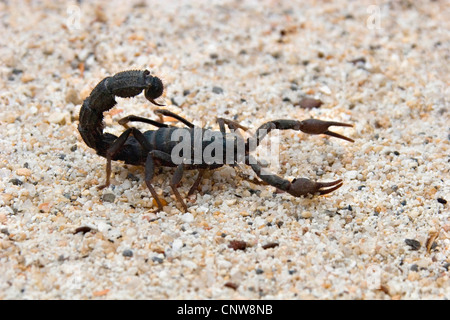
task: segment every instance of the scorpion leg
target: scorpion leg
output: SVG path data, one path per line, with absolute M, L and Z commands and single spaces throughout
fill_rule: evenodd
M 132 115 L 130 115 L 128 116 L 123 118 L 118 121 L 118 123 L 128 129 L 128 122 L 141 122 L 149 124 L 155 126 L 159 128 L 164 127 L 169 127 L 169 125 L 150 119 Z
M 159 115 L 161 122 L 163 122 L 163 116 L 166 116 L 174 118 L 179 121 L 183 123 L 190 128 L 194 128 L 196 126 L 190 122 L 182 117 L 168 110 L 164 109 L 157 109 L 153 112 L 158 115 Z
M 183 206 L 184 212 L 187 212 L 187 207 L 177 188 L 179 185 L 183 174 L 184 168 L 183 164 L 179 164 L 175 171 L 170 184 L 171 188 L 177 199 L 179 203 Z
M 200 169 L 199 171 L 198 169 L 198 175 L 194 183 L 191 187 L 188 193 L 188 196 L 190 196 L 195 193 L 201 181 L 205 171 L 204 169 Z
M 155 165 L 153 157 L 151 153 L 151 151 L 147 156 L 146 162 L 145 165 L 145 182 L 148 188 L 156 202 L 158 207 L 158 211 L 159 211 L 163 210 L 163 206 L 154 188 L 151 183 L 151 182 L 153 178 L 155 169 Z
M 185 212 L 187 212 L 187 207 L 177 188 L 179 186 L 183 173 L 184 169 L 184 165 L 183 164 L 179 164 L 176 169 L 171 181 L 170 186 L 178 202 L 182 205 Z M 171 159 L 171 155 L 167 153 L 158 150 L 154 150 L 149 153 L 149 154 L 153 159 L 162 160 L 160 161 L 167 162 L 172 162 Z
M 216 119 L 219 125 L 220 129 L 220 130 L 224 135 L 225 133 L 225 124 L 232 130 L 233 130 L 239 134 L 241 136 L 240 132 L 236 130 L 241 129 L 245 131 L 246 131 L 250 130 L 246 127 L 233 120 L 222 118 L 220 117 Z
M 110 184 L 111 168 L 111 164 L 112 158 L 122 147 L 126 141 L 133 130 L 133 128 L 129 128 L 120 135 L 111 145 L 108 149 L 106 153 L 107 164 L 106 165 L 106 180 L 105 184 L 98 187 L 98 189 L 102 189 L 109 186 Z

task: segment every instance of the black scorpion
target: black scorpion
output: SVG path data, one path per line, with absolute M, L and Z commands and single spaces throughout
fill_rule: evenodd
M 111 166 L 111 160 L 120 160 L 132 165 L 141 165 L 145 167 L 145 182 L 157 204 L 158 210 L 162 210 L 163 206 L 152 184 L 156 166 L 177 167 L 171 180 L 170 185 L 178 201 L 186 213 L 187 207 L 177 188 L 181 180 L 183 171 L 195 169 L 199 170 L 198 176 L 187 194 L 192 195 L 197 189 L 205 170 L 218 168 L 226 164 L 235 165 L 239 163 L 249 165 L 261 180 L 261 184 L 271 185 L 296 197 L 315 194 L 324 195 L 336 190 L 342 186 L 342 179 L 329 182 L 317 182 L 304 178 L 300 178 L 289 181 L 265 170 L 261 164 L 249 155 L 260 143 L 263 138 L 272 130 L 299 130 L 308 134 L 324 134 L 353 142 L 350 138 L 328 130 L 330 126 L 352 127 L 353 125 L 339 122 L 311 119 L 300 121 L 282 119 L 268 122 L 260 126 L 254 135 L 246 140 L 239 134 L 226 133 L 225 124 L 230 130 L 247 129 L 234 121 L 222 118 L 217 119 L 220 129 L 220 136 L 225 147 L 231 141 L 233 148 L 232 162 L 223 157 L 223 161 L 212 162 L 202 161 L 198 162 L 186 161 L 179 163 L 174 162 L 171 155 L 178 141 L 172 141 L 171 137 L 175 130 L 181 130 L 190 137 L 193 148 L 191 156 L 195 154 L 195 131 L 199 130 L 206 134 L 207 129 L 195 127 L 192 123 L 176 114 L 164 109 L 159 109 L 154 112 L 160 116 L 161 122 L 132 115 L 119 120 L 119 123 L 127 128 L 119 137 L 109 133 L 104 133 L 103 113 L 112 108 L 116 105 L 115 97 L 129 98 L 138 95 L 143 91 L 147 100 L 156 105 L 162 106 L 154 101 L 163 94 L 164 88 L 162 81 L 158 77 L 152 76 L 148 70 L 141 71 L 133 70 L 118 73 L 101 81 L 84 101 L 80 110 L 78 129 L 82 138 L 88 146 L 96 150 L 97 154 L 107 159 L 106 174 L 106 183 L 98 188 L 105 188 L 110 184 Z M 142 132 L 136 128 L 127 126 L 128 122 L 143 122 L 154 126 L 159 129 Z M 187 128 L 182 128 L 168 125 L 162 122 L 162 116 L 168 116 L 176 119 L 184 124 Z M 200 146 L 204 151 L 216 139 L 209 141 L 202 141 Z M 245 146 L 242 154 L 238 152 L 238 144 Z M 213 136 L 216 137 L 219 132 L 215 131 Z

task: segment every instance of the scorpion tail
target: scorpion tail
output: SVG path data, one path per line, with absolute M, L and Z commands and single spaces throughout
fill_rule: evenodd
M 162 81 L 159 78 L 152 76 L 148 70 L 138 71 L 140 70 L 132 70 L 118 73 L 111 77 L 108 77 L 99 82 L 88 97 L 84 101 L 79 113 L 79 124 L 78 129 L 83 139 L 88 146 L 96 150 L 99 155 L 105 156 L 107 150 L 117 137 L 111 134 L 103 133 L 104 126 L 103 119 L 103 113 L 114 107 L 116 104 L 115 96 L 125 98 L 133 97 L 145 90 L 145 97 L 154 104 L 161 105 L 154 101 L 163 94 L 164 88 Z

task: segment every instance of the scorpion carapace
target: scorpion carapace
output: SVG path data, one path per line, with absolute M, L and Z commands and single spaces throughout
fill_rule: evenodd
M 317 182 L 304 178 L 300 178 L 289 181 L 269 172 L 250 155 L 269 132 L 275 129 L 301 131 L 308 134 L 324 134 L 353 142 L 352 139 L 328 130 L 330 126 L 352 127 L 351 124 L 313 119 L 303 120 L 280 120 L 270 121 L 260 126 L 252 136 L 245 140 L 239 133 L 238 129 L 248 129 L 234 121 L 222 118 L 217 119 L 220 131 L 215 131 L 197 127 L 187 120 L 169 110 L 161 109 L 153 111 L 160 116 L 161 122 L 132 115 L 123 118 L 118 122 L 127 129 L 118 137 L 104 132 L 103 113 L 116 105 L 115 96 L 127 98 L 135 96 L 144 91 L 146 98 L 154 104 L 161 105 L 154 101 L 162 95 L 164 88 L 161 80 L 151 75 L 148 70 L 142 71 L 125 71 L 104 79 L 96 86 L 81 107 L 78 128 L 83 140 L 100 155 L 107 159 L 106 172 L 106 183 L 98 188 L 109 186 L 110 182 L 112 160 L 120 160 L 133 165 L 141 165 L 145 167 L 145 182 L 157 204 L 159 211 L 164 207 L 151 183 L 157 166 L 176 167 L 175 172 L 170 182 L 173 193 L 186 212 L 187 207 L 177 188 L 181 180 L 184 170 L 198 169 L 199 173 L 187 195 L 193 194 L 197 189 L 205 170 L 219 168 L 225 164 L 234 165 L 240 163 L 249 165 L 262 181 L 258 180 L 260 184 L 271 185 L 296 197 L 308 195 L 326 195 L 342 186 L 342 179 L 329 182 Z M 136 128 L 127 126 L 129 122 L 143 122 L 157 127 L 157 129 L 142 132 Z M 185 127 L 170 126 L 162 122 L 163 116 L 169 116 L 183 123 Z M 187 147 L 179 158 L 180 145 Z M 225 125 L 238 134 L 226 132 Z M 208 150 L 211 157 L 202 157 Z M 231 157 L 229 153 L 231 145 Z M 179 137 L 183 138 L 181 143 Z

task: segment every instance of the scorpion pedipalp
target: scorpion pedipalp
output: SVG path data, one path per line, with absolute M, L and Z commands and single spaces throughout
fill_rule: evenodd
M 299 178 L 293 180 L 290 185 L 286 191 L 290 194 L 296 197 L 316 194 L 323 195 L 330 193 L 340 188 L 343 184 L 341 179 L 336 180 L 331 182 L 316 182 L 306 178 Z M 332 187 L 327 189 L 322 189 L 322 188 Z
M 353 125 L 345 123 L 332 121 L 326 121 L 315 119 L 309 119 L 301 121 L 299 127 L 302 132 L 310 134 L 324 134 L 345 140 L 350 142 L 354 142 L 354 140 L 345 136 L 328 130 L 330 126 L 353 127 Z

